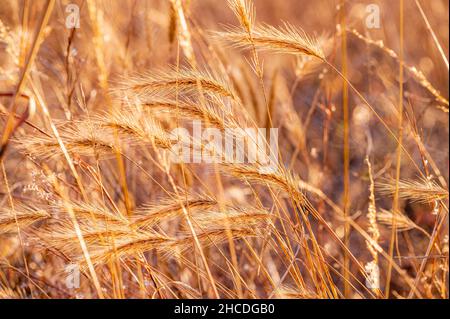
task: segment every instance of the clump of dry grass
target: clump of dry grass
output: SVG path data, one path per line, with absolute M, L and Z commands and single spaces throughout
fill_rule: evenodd
M 112 242 L 106 243 L 107 248 L 93 248 L 91 257 L 94 264 L 105 263 L 111 259 L 122 258 L 129 256 L 134 256 L 144 252 L 155 250 L 162 256 L 168 257 L 185 252 L 190 249 L 194 243 L 194 237 L 188 230 L 179 233 L 178 237 L 172 237 L 164 235 L 153 230 L 141 230 L 133 231 L 124 229 L 118 230 L 107 230 L 103 232 L 89 232 L 84 234 L 90 240 L 98 241 L 100 236 L 111 238 Z M 204 211 L 197 214 L 193 217 L 195 227 L 198 228 L 197 237 L 203 245 L 205 247 L 222 243 L 227 241 L 228 237 L 228 232 L 231 232 L 233 238 L 237 238 L 257 236 L 266 226 L 270 216 L 265 212 L 240 212 L 236 211 L 218 212 Z M 155 220 L 169 219 L 177 212 L 177 208 L 172 208 L 171 213 L 161 212 Z M 149 226 L 148 219 L 142 224 L 142 219 L 138 219 L 137 225 L 141 226 L 144 225 Z M 73 236 L 68 239 L 76 240 L 76 236 Z M 166 210 L 170 209 L 166 206 Z
M 0 161 L 0 246 L 0 298 L 59 298 L 63 297 L 110 298 L 378 298 L 391 297 L 448 298 L 448 170 L 447 121 L 433 105 L 448 113 L 447 76 L 440 71 L 442 52 L 438 38 L 449 36 L 429 24 L 405 38 L 393 28 L 360 31 L 352 2 L 335 7 L 325 3 L 308 2 L 303 13 L 289 8 L 307 3 L 291 0 L 279 2 L 242 0 L 199 3 L 179 0 L 106 2 L 89 0 L 78 30 L 61 29 L 63 15 L 54 15 L 50 4 L 42 14 L 38 2 L 26 1 L 0 8 L 0 112 L 0 127 L 5 126 Z M 226 138 L 234 137 L 232 149 L 246 154 L 237 162 L 229 151 L 193 133 L 199 125 Z M 65 267 L 69 264 L 77 264 L 86 273 L 78 290 L 65 286 Z M 175 143 L 211 156 L 208 163 L 173 157 Z M 414 6 L 401 7 L 411 18 L 433 16 L 439 24 L 447 18 L 425 6 L 417 16 Z M 382 23 L 397 23 L 398 7 L 383 0 L 380 5 L 389 6 Z M 278 128 L 278 147 L 271 149 L 271 132 L 252 134 L 258 128 Z M 35 102 L 37 112 L 31 117 L 25 105 L 16 95 Z M 356 29 L 335 28 L 335 15 Z M 274 11 L 286 13 L 286 23 L 280 23 Z M 429 48 L 435 44 L 440 50 L 439 60 Z M 385 34 L 385 43 L 371 39 Z M 400 40 L 401 55 L 390 49 L 397 47 Z M 390 242 L 385 228 L 392 228 Z M 368 211 L 360 218 L 362 207 Z M 396 173 L 397 179 L 385 179 Z
M 215 211 L 211 209 L 217 205 L 217 201 L 207 197 L 196 197 L 167 199 L 156 204 L 148 204 L 137 208 L 132 217 L 129 219 L 98 207 L 74 203 L 70 204 L 79 222 L 83 238 L 90 252 L 93 264 L 103 264 L 114 259 L 120 259 L 137 255 L 149 251 L 156 251 L 163 256 L 169 257 L 176 253 L 180 254 L 188 250 L 194 239 L 187 230 L 180 231 L 176 237 L 165 235 L 157 231 L 158 225 L 164 222 L 170 222 L 175 218 L 182 220 L 182 207 L 187 207 L 192 215 L 194 226 L 197 230 L 197 236 L 206 246 L 217 245 L 227 240 L 228 231 L 236 238 L 255 236 L 260 233 L 270 224 L 270 215 L 266 210 L 228 208 L 224 211 Z M 62 206 L 54 206 L 53 214 L 60 215 L 57 219 L 39 232 L 34 235 L 42 241 L 42 246 L 55 248 L 74 259 L 80 261 L 84 266 L 84 259 L 78 241 L 77 234 L 70 224 L 69 219 L 65 220 L 61 215 L 64 214 L 64 205 Z

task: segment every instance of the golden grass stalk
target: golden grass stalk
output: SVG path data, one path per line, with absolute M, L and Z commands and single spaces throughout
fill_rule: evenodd
M 180 253 L 190 249 L 194 239 L 191 234 L 183 231 L 176 237 L 170 237 L 157 233 L 149 228 L 162 221 L 166 221 L 182 215 L 182 206 L 178 200 L 171 199 L 156 205 L 143 206 L 137 210 L 135 216 L 130 224 L 123 222 L 123 218 L 118 217 L 105 210 L 86 205 L 73 205 L 73 212 L 76 213 L 84 240 L 91 253 L 92 264 L 103 264 L 115 258 L 130 256 L 155 249 L 164 256 L 171 256 L 175 251 Z M 201 242 L 207 246 L 219 244 L 227 240 L 227 231 L 231 230 L 235 239 L 245 236 L 257 236 L 270 223 L 270 214 L 263 210 L 229 208 L 224 212 L 210 211 L 211 207 L 217 204 L 215 200 L 208 198 L 191 197 L 187 201 L 182 199 L 184 207 L 189 207 Z M 68 255 L 73 255 L 82 261 L 77 233 L 71 228 L 70 223 L 59 217 L 57 222 L 42 230 L 37 235 L 45 246 L 54 247 Z
M 106 263 L 117 258 L 123 260 L 128 257 L 134 256 L 140 253 L 156 250 L 163 258 L 168 258 L 176 254 L 182 253 L 192 249 L 195 238 L 189 233 L 177 238 L 166 236 L 152 231 L 140 232 L 129 235 L 125 237 L 115 238 L 114 243 L 115 247 L 102 248 L 93 250 L 91 254 L 92 263 L 97 265 Z M 227 228 L 216 228 L 198 233 L 197 237 L 204 248 L 212 245 L 217 245 L 228 240 Z M 248 228 L 242 227 L 231 231 L 234 239 L 243 237 L 256 236 L 256 230 Z
M 432 36 L 434 42 L 439 51 L 440 54 L 446 66 L 447 70 L 449 70 L 449 63 L 444 51 L 433 29 L 430 24 L 429 20 L 426 15 L 421 5 L 420 4 L 419 0 L 415 0 L 416 5 L 418 8 L 425 23 L 428 30 Z
M 151 227 L 162 221 L 167 221 L 172 218 L 181 216 L 181 205 L 176 199 L 162 201 L 161 203 L 150 205 L 145 205 L 139 208 L 134 212 L 133 217 L 130 221 L 105 209 L 92 205 L 72 203 L 74 212 L 79 220 L 81 232 L 86 243 L 90 249 L 94 246 L 94 248 L 105 247 L 111 246 L 115 242 L 121 243 L 135 237 L 147 233 L 141 229 Z M 48 229 L 40 230 L 40 235 L 46 244 L 68 253 L 75 251 L 79 251 L 77 236 L 73 229 L 66 223 L 62 215 L 64 207 L 54 206 L 54 215 L 58 222 L 54 224 Z M 192 197 L 186 201 L 183 198 L 184 205 L 195 211 L 209 208 L 210 207 L 216 205 L 216 201 L 208 198 L 196 198 Z

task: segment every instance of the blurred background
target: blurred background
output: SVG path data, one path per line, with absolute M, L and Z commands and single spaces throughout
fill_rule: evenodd
M 95 0 L 99 14 L 98 19 L 104 50 L 97 52 L 98 45 L 87 2 L 82 0 L 58 0 L 41 38 L 42 42 L 31 69 L 29 78 L 41 94 L 55 122 L 75 120 L 106 110 L 111 91 L 126 76 L 176 65 L 188 65 L 173 33 L 170 2 L 165 0 Z M 280 128 L 280 145 L 284 164 L 309 185 L 318 189 L 339 206 L 343 205 L 343 144 L 342 79 L 326 67 L 307 58 L 259 52 L 264 72 L 264 82 L 273 102 L 273 126 Z M 448 70 L 416 2 L 412 0 L 404 0 L 404 99 L 405 117 L 404 146 L 421 172 L 432 171 L 427 176 L 441 185 L 448 182 L 449 163 Z M 357 90 L 368 100 L 391 129 L 397 133 L 399 84 L 399 1 L 350 1 L 345 1 L 347 27 L 348 77 Z M 256 76 L 251 67 L 251 54 L 212 40 L 210 32 L 223 30 L 230 25 L 239 25 L 226 1 L 206 0 L 185 0 L 183 6 L 191 33 L 195 55 L 200 69 L 223 71 L 260 127 L 266 127 L 262 97 Z M 390 180 L 395 176 L 396 142 L 365 104 L 350 89 L 350 211 L 355 221 L 366 229 L 367 225 L 366 213 L 369 203 L 369 179 L 365 157 L 370 156 L 375 182 Z M 0 10 L 0 127 L 4 131 L 10 95 L 17 85 L 20 72 L 39 25 L 47 1 L 3 0 Z M 341 42 L 340 9 L 343 1 L 331 0 L 254 0 L 257 23 L 280 27 L 286 22 L 319 39 L 330 62 L 341 68 Z M 0 184 L 0 207 L 8 207 L 8 191 L 15 202 L 46 207 L 49 193 L 39 160 L 19 152 L 13 142 L 2 160 L 10 183 L 8 190 L 3 178 Z M 22 244 L 17 236 L 0 234 L 0 260 L 4 260 L 0 280 L 4 286 L 29 297 L 20 248 Z M 62 287 L 57 279 L 62 269 L 50 254 L 25 246 L 24 253 L 30 262 L 28 270 L 50 296 L 58 296 Z M 447 58 L 449 42 L 449 2 L 444 0 L 421 0 L 420 5 Z M 127 176 L 134 206 L 161 199 L 161 192 L 131 164 L 127 163 Z M 432 205 L 402 198 L 401 210 L 420 227 L 431 233 L 436 222 Z M 401 236 L 399 251 L 403 254 L 424 255 L 429 241 L 423 233 L 414 230 Z M 224 179 L 225 196 L 235 203 L 253 203 L 251 192 L 245 185 Z M 337 234 L 343 234 L 343 225 L 323 200 L 314 194 L 307 195 L 322 216 L 332 224 Z M 366 262 L 371 259 L 363 237 L 355 234 L 350 237 L 350 249 L 358 259 Z M 341 248 L 316 224 L 321 244 L 330 255 L 338 259 L 342 257 Z M 407 156 L 402 157 L 401 180 L 419 180 L 418 171 Z M 66 11 L 69 4 L 75 4 L 79 9 L 79 29 L 67 28 L 67 20 L 72 11 Z M 399 261 L 401 266 L 413 278 L 421 260 L 412 258 Z M 405 296 L 409 291 L 401 278 L 394 278 L 391 287 L 395 297 Z M 376 191 L 377 209 L 391 209 L 392 197 L 385 193 Z M 58 177 L 70 175 L 65 164 L 44 161 Z M 49 132 L 49 125 L 39 110 L 28 122 Z M 17 140 L 37 132 L 29 125 L 22 125 L 13 135 Z M 381 225 L 381 247 L 388 249 L 391 229 Z M 197 174 L 214 189 L 215 182 L 207 170 L 199 168 Z M 418 136 L 434 163 L 424 163 L 417 140 Z M 442 297 L 431 283 L 429 289 L 423 288 L 424 295 L 431 298 Z M 367 23 L 374 13 L 373 8 L 379 8 L 379 27 Z M 27 108 L 26 100 L 19 99 L 17 113 L 22 114 Z M 439 237 L 444 248 L 446 239 L 448 259 L 448 237 L 446 231 Z M 193 191 L 202 189 L 197 183 L 189 185 Z M 31 94 L 30 86 L 26 83 L 24 93 Z M 104 67 L 99 66 L 98 54 L 102 56 Z M 441 274 L 446 285 L 448 272 Z M 112 175 L 112 186 L 119 177 Z M 262 196 L 264 203 L 269 204 L 271 200 Z M 106 86 L 100 78 L 106 74 Z M 355 292 L 353 298 L 365 296 Z M 142 158 L 143 166 L 151 164 Z M 75 183 L 67 176 L 67 183 Z

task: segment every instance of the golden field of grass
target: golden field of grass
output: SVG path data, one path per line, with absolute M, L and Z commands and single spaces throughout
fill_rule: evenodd
M 448 57 L 449 2 L 444 0 L 227 0 L 1 0 L 0 19 L 0 298 L 244 298 L 253 299 L 294 298 L 298 299 L 389 298 L 447 299 L 448 295 L 449 70 Z

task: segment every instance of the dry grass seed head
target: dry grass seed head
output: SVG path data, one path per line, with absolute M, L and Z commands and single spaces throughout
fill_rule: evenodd
M 394 213 L 390 211 L 382 209 L 380 213 L 379 211 L 377 215 L 377 220 L 382 224 L 389 226 L 387 227 L 392 227 L 394 223 L 395 223 L 397 231 L 405 231 L 413 229 L 419 229 L 419 227 L 411 220 L 404 214 L 400 212 Z
M 414 202 L 418 202 L 426 204 L 432 203 L 438 200 L 445 200 L 448 196 L 448 191 L 439 186 L 436 182 L 428 180 L 422 179 L 417 181 L 411 180 L 401 180 L 398 185 L 399 197 L 403 199 L 408 199 Z M 394 180 L 386 180 L 381 182 L 377 183 L 377 187 L 379 192 L 384 195 L 392 196 L 395 192 L 395 184 Z
M 300 290 L 299 287 L 295 287 L 286 285 L 284 285 L 278 288 L 277 287 L 275 294 L 276 298 L 283 299 L 316 299 L 320 297 L 315 293 L 311 291 L 304 290 L 304 291 Z
M 79 202 L 71 201 L 69 204 L 73 210 L 78 219 L 82 220 L 86 220 L 94 222 L 103 222 L 111 224 L 119 224 L 125 225 L 129 223 L 126 218 L 103 207 L 99 205 L 83 202 Z M 66 204 L 59 202 L 61 203 L 54 204 L 51 209 L 52 215 L 54 215 L 56 219 L 69 218 L 66 214 L 67 212 Z
M 8 208 L 0 208 L 0 234 L 9 233 L 16 233 L 20 227 L 20 229 L 25 228 L 40 220 L 47 219 L 51 215 L 44 210 L 36 209 L 28 206 L 20 205 L 13 210 Z
M 224 39 L 230 42 L 237 48 L 244 48 L 254 45 L 258 48 L 265 50 L 281 53 L 294 54 L 304 54 L 316 57 L 322 60 L 325 60 L 325 55 L 320 45 L 317 40 L 312 38 L 306 34 L 303 30 L 299 30 L 290 24 L 286 23 L 279 29 L 269 25 L 264 25 L 255 27 L 252 32 L 250 37 L 248 33 L 232 27 L 223 32 L 216 32 L 214 36 L 218 39 Z
M 187 99 L 179 101 L 175 101 L 165 98 L 157 98 L 148 100 L 142 102 L 142 105 L 150 111 L 156 114 L 163 114 L 167 116 L 185 118 L 202 120 L 208 124 L 216 127 L 222 129 L 226 127 L 225 120 L 226 122 L 225 116 L 217 111 L 213 106 L 208 104 L 204 105 L 191 99 Z
M 106 247 L 110 247 L 114 245 L 116 241 L 122 240 L 126 238 L 130 238 L 133 234 L 132 229 L 125 225 L 120 225 L 84 220 L 79 223 L 83 238 L 89 250 L 101 249 Z M 40 230 L 35 239 L 40 241 L 44 247 L 50 247 L 55 248 L 67 255 L 75 258 L 82 258 L 82 251 L 80 246 L 79 239 L 70 221 L 61 221 L 54 223 L 45 228 Z
M 111 135 L 107 134 L 101 127 L 80 121 L 68 122 L 59 128 L 59 132 L 61 139 L 69 153 L 84 156 L 98 156 L 103 158 L 112 156 L 116 150 L 115 144 Z M 57 139 L 51 136 L 38 136 L 29 134 L 14 140 L 16 146 L 21 152 L 44 159 L 56 157 L 62 155 L 61 147 Z
M 122 80 L 116 89 L 118 95 L 121 96 L 125 93 L 126 95 L 137 97 L 145 100 L 146 96 L 154 94 L 156 92 L 170 94 L 175 94 L 181 92 L 188 93 L 198 93 L 199 85 L 203 91 L 215 95 L 236 99 L 235 93 L 227 81 L 218 77 L 207 71 L 195 71 L 191 69 L 182 69 L 178 71 L 174 69 L 153 71 L 138 75 Z
M 103 264 L 109 261 L 117 259 L 117 258 L 122 259 L 127 257 L 134 256 L 147 251 L 156 250 L 162 255 L 169 254 L 168 250 L 175 240 L 174 239 L 155 232 L 141 232 L 130 234 L 129 236 L 115 239 L 114 246 L 111 245 L 107 248 L 95 249 L 91 251 L 91 257 L 93 264 Z
M 112 135 L 115 131 L 119 133 L 122 139 L 126 141 L 129 145 L 154 144 L 159 148 L 168 149 L 173 145 L 168 134 L 164 131 L 156 120 L 135 109 L 128 107 L 123 108 L 95 118 L 95 122 L 98 127 L 102 128 Z
M 239 21 L 241 25 L 248 34 L 252 31 L 255 20 L 255 10 L 251 0 L 228 0 L 228 4 Z
M 173 200 L 173 199 L 162 201 L 155 205 L 146 205 L 138 208 L 134 217 L 133 225 L 139 227 L 148 227 L 153 226 L 163 221 L 169 220 L 175 217 L 179 217 L 183 215 L 182 206 L 195 210 L 199 210 L 208 209 L 217 204 L 215 200 L 208 198 L 190 198 L 186 199 L 181 198 Z
M 301 182 L 298 177 L 280 166 L 277 171 L 264 173 L 262 168 L 257 165 L 224 164 L 223 167 L 224 171 L 238 178 L 255 182 L 262 185 L 272 185 L 301 200 L 305 198 L 300 188 Z
M 372 171 L 372 167 L 368 155 L 366 158 L 366 163 L 368 167 L 370 185 L 369 188 L 370 195 L 369 196 L 369 205 L 368 209 L 367 216 L 369 222 L 369 226 L 368 231 L 371 236 L 372 241 L 366 241 L 369 250 L 375 262 L 379 261 L 378 260 L 378 254 L 377 250 L 372 243 L 378 243 L 380 235 L 377 222 L 377 215 L 375 197 L 375 188 Z
M 222 211 L 203 211 L 193 215 L 193 219 L 196 226 L 202 231 L 219 230 L 228 227 L 233 231 L 244 229 L 253 229 L 260 231 L 267 228 L 270 222 L 270 213 L 262 209 L 246 208 L 238 209 L 229 207 Z

